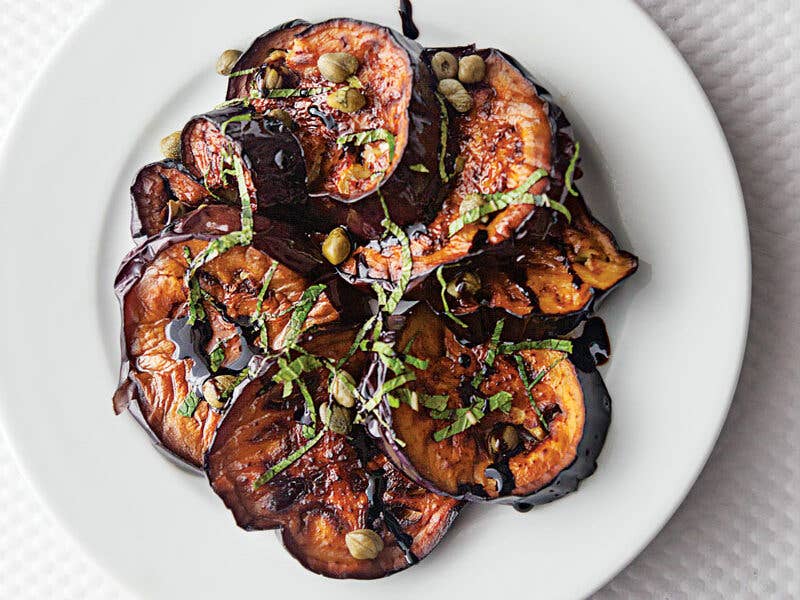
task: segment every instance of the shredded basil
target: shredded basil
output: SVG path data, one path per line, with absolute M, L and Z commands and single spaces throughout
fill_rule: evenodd
M 302 429 L 302 434 L 308 439 L 313 438 L 315 433 L 317 419 L 316 410 L 313 399 L 305 383 L 302 379 L 297 379 L 297 385 L 304 399 L 306 413 L 310 416 L 311 424 L 303 424 Z
M 443 272 L 445 265 L 440 265 L 436 271 L 436 276 L 441 288 L 440 294 L 444 312 L 447 317 L 463 328 L 467 328 L 467 325 L 451 311 L 446 296 L 446 291 L 447 283 L 444 277 Z
M 216 373 L 225 361 L 225 344 L 232 338 L 220 339 L 209 355 L 209 367 L 212 373 Z
M 397 238 L 400 243 L 401 265 L 401 271 L 399 279 L 392 292 L 386 300 L 383 307 L 384 312 L 391 315 L 395 311 L 399 303 L 404 295 L 411 278 L 413 266 L 413 259 L 411 253 L 409 239 L 404 231 L 390 219 L 386 218 L 382 222 L 383 227 L 390 233 Z
M 440 106 L 440 137 L 439 160 L 439 172 L 441 180 L 446 183 L 451 179 L 453 175 L 447 173 L 445 163 L 447 148 L 449 121 L 449 116 L 444 97 L 438 93 L 435 94 Z
M 430 171 L 424 164 L 418 163 L 410 166 L 409 168 L 411 171 L 423 173 L 430 173 Z
M 298 380 L 305 373 L 321 368 L 323 365 L 319 358 L 309 354 L 304 354 L 290 362 L 283 358 L 278 359 L 278 365 L 279 369 L 272 378 L 274 382 L 284 385 L 283 394 L 284 398 L 288 397 L 291 393 L 293 389 L 293 383 Z
M 198 269 L 220 255 L 237 246 L 245 246 L 251 243 L 253 236 L 253 222 L 252 203 L 246 185 L 242 163 L 239 157 L 233 156 L 234 171 L 236 175 L 242 207 L 241 212 L 241 231 L 232 232 L 221 236 L 211 241 L 191 262 L 185 274 L 185 280 L 187 284 L 191 281 Z
M 193 390 L 183 399 L 177 410 L 178 414 L 184 417 L 192 417 L 194 414 L 200 402 L 200 399 Z
M 496 356 L 498 351 L 498 347 L 504 326 L 505 320 L 500 318 L 495 325 L 490 341 L 484 363 L 487 369 L 493 367 Z M 473 388 L 478 389 L 485 377 L 483 370 L 476 373 L 471 383 Z
M 259 333 L 259 340 L 263 348 L 269 350 L 269 340 L 267 323 L 268 319 L 268 315 L 263 315 L 263 303 L 266 297 L 267 292 L 270 286 L 278 265 L 277 261 L 273 260 L 264 277 L 263 283 L 257 298 L 257 303 L 256 310 L 250 323 L 258 325 Z
M 280 98 L 305 97 L 327 93 L 331 91 L 331 88 L 327 87 L 318 87 L 314 88 L 284 88 L 272 89 L 268 91 L 266 97 L 271 99 Z
M 237 71 L 232 72 L 227 76 L 230 78 L 242 76 L 251 74 L 257 72 L 261 67 L 253 67 Z
M 377 407 L 384 395 L 389 393 L 416 379 L 415 373 L 408 372 L 401 375 L 399 375 L 383 383 L 380 388 L 367 403 L 363 404 L 363 412 L 371 412 Z
M 389 163 L 394 161 L 396 142 L 395 135 L 383 128 L 378 128 L 349 134 L 341 136 L 337 138 L 337 145 L 342 146 L 348 144 L 352 144 L 356 146 L 360 146 L 379 141 L 386 141 L 389 148 Z
M 304 324 L 309 314 L 315 305 L 317 301 L 326 288 L 326 284 L 316 284 L 306 289 L 298 302 L 295 306 L 288 325 L 286 337 L 286 347 L 291 347 L 295 345 Z
M 534 341 L 525 341 L 518 343 L 504 343 L 497 348 L 500 354 L 512 354 L 524 350 L 554 350 L 569 353 L 573 352 L 573 344 L 571 340 L 551 339 Z
M 549 427 L 536 403 L 532 393 L 532 389 L 536 384 L 540 382 L 543 376 L 537 377 L 534 382 L 530 382 L 524 360 L 522 356 L 518 354 L 514 356 L 519 374 L 528 396 L 530 404 L 534 411 L 543 429 L 549 433 Z
M 343 367 L 346 362 L 353 356 L 366 336 L 367 333 L 379 318 L 379 315 L 374 315 L 364 323 L 357 333 L 353 343 L 347 353 L 338 360 L 336 367 L 339 368 Z
M 579 159 L 580 147 L 580 142 L 575 142 L 575 150 L 565 174 L 565 187 L 572 196 L 578 196 L 578 192 L 573 188 L 573 179 L 576 166 Z
M 350 88 L 358 89 L 362 89 L 364 87 L 363 84 L 357 76 L 352 75 L 347 78 L 347 83 Z
M 511 394 L 505 391 L 501 391 L 487 398 L 490 411 L 499 410 L 505 413 L 509 412 L 511 408 L 513 398 Z
M 189 296 L 188 300 L 189 308 L 188 326 L 193 326 L 196 322 L 205 320 L 206 314 L 202 301 L 203 295 L 203 291 L 196 277 L 191 277 L 188 282 L 189 286 Z M 188 264 L 192 263 L 191 251 L 187 246 L 183 246 L 183 254 L 186 259 Z
M 444 428 L 434 432 L 433 437 L 436 442 L 440 442 L 445 439 L 461 433 L 476 424 L 484 417 L 484 413 L 478 407 L 459 408 L 454 410 L 455 419 L 451 424 Z
M 290 454 L 278 463 L 269 469 L 257 479 L 253 482 L 253 490 L 257 490 L 294 463 L 320 441 L 325 433 L 325 429 L 322 429 L 304 445 Z
M 252 120 L 252 113 L 247 112 L 231 117 L 222 123 L 220 127 L 220 133 L 222 136 L 226 136 L 226 131 L 229 124 L 237 122 L 248 122 Z
M 235 98 L 233 99 L 227 100 L 216 105 L 214 107 L 215 110 L 232 106 L 242 103 L 246 107 L 249 103 L 249 98 Z

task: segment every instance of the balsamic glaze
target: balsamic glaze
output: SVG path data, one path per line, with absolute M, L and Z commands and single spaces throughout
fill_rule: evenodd
M 337 122 L 335 120 L 332 116 L 325 113 L 322 110 L 315 106 L 311 106 L 308 110 L 308 113 L 320 119 L 327 129 L 332 130 L 337 130 L 338 128 Z
M 401 18 L 403 35 L 413 40 L 418 38 L 420 34 L 418 27 L 415 24 L 413 20 L 413 9 L 411 0 L 400 0 L 399 14 Z
M 606 363 L 610 356 L 610 341 L 603 320 L 598 317 L 593 317 L 585 322 L 582 329 L 573 340 L 573 351 L 570 358 L 577 368 L 585 372 L 595 371 L 596 366 Z

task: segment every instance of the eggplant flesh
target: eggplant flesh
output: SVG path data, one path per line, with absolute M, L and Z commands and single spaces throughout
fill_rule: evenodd
M 132 203 L 131 232 L 133 238 L 148 237 L 158 234 L 170 223 L 192 209 L 207 201 L 210 197 L 208 190 L 196 179 L 188 171 L 181 163 L 171 160 L 165 160 L 144 166 L 137 175 L 130 190 Z
M 559 149 L 558 143 L 571 150 L 571 133 L 568 123 L 543 89 L 504 54 L 494 49 L 477 51 L 484 58 L 487 70 L 485 80 L 478 84 L 467 86 L 474 100 L 474 107 L 464 115 L 450 115 L 449 135 L 457 144 L 457 153 L 463 161 L 463 170 L 455 176 L 455 184 L 436 215 L 427 225 L 409 230 L 410 246 L 413 263 L 412 278 L 423 277 L 441 265 L 456 262 L 510 241 L 533 220 L 537 231 L 545 229 L 554 216 L 546 209 L 520 203 L 491 214 L 488 223 L 470 223 L 450 236 L 450 226 L 461 214 L 462 205 L 468 195 L 501 193 L 515 189 L 538 169 L 543 169 L 551 175 L 540 180 L 528 190 L 533 194 L 546 192 L 554 199 L 560 198 L 563 175 L 555 170 L 564 167 L 564 161 L 556 158 L 566 154 Z M 357 249 L 351 258 L 340 270 L 355 283 L 397 281 L 402 271 L 401 249 L 396 240 L 373 242 Z M 474 47 L 452 49 L 459 55 L 475 53 Z
M 514 340 L 562 335 L 571 331 L 590 316 L 597 301 L 637 270 L 639 260 L 630 253 L 620 249 L 611 232 L 591 215 L 581 195 L 564 200 L 572 216 L 571 222 L 559 220 L 551 226 L 544 240 L 529 237 L 518 241 L 508 251 L 497 256 L 482 256 L 480 261 L 447 270 L 445 276 L 447 282 L 463 280 L 466 273 L 476 274 L 481 287 L 476 291 L 462 289 L 454 296 L 447 293 L 448 307 L 467 327 L 462 327 L 451 320 L 447 323 L 458 337 L 474 342 L 487 341 L 498 319 L 505 319 L 504 336 Z M 428 303 L 437 313 L 443 314 L 440 282 L 429 279 L 426 283 Z
M 234 79 L 229 87 L 228 99 L 243 98 L 260 112 L 278 109 L 287 111 L 297 126 L 297 133 L 305 153 L 312 210 L 327 226 L 346 226 L 355 236 L 374 240 L 383 234 L 384 212 L 378 197 L 378 189 L 384 195 L 391 218 L 401 226 L 430 219 L 440 205 L 445 187 L 437 174 L 440 128 L 439 106 L 434 94 L 434 81 L 427 66 L 421 59 L 422 47 L 389 29 L 375 24 L 349 19 L 334 19 L 303 28 L 296 24 L 259 37 L 235 66 L 235 70 L 257 69 L 254 73 Z M 354 85 L 354 81 L 337 84 L 323 78 L 317 67 L 317 60 L 322 54 L 345 51 L 356 57 L 360 65 L 356 73 L 358 91 L 366 97 L 366 105 L 358 111 L 348 113 L 332 108 L 325 99 L 330 94 Z M 270 69 L 281 74 L 283 88 L 298 88 L 320 92 L 304 97 L 271 98 L 263 82 Z M 373 130 L 386 130 L 394 137 L 393 149 L 385 138 L 361 144 L 339 142 L 340 137 Z M 427 172 L 420 170 L 418 165 L 425 165 Z
M 239 107 L 226 107 L 192 118 L 183 129 L 181 136 L 181 157 L 191 174 L 217 195 L 238 205 L 239 199 L 238 179 L 232 173 L 234 156 L 241 161 L 245 185 L 256 210 L 268 214 L 269 207 L 304 204 L 306 179 L 305 164 L 302 147 L 295 136 L 281 121 L 257 115 L 250 110 Z
M 593 364 L 575 363 L 561 352 L 550 350 L 523 350 L 516 353 L 522 358 L 527 379 L 534 382 L 538 374 L 546 374 L 527 391 L 514 356 L 499 353 L 490 368 L 486 364 L 488 345 L 466 346 L 461 344 L 438 317 L 423 305 L 418 305 L 409 315 L 397 338 L 397 347 L 408 348 L 409 353 L 429 362 L 427 369 L 415 369 L 416 380 L 407 386 L 421 398 L 439 395 L 447 396 L 447 408 L 451 410 L 469 406 L 481 406 L 484 416 L 460 433 L 436 441 L 433 436 L 453 421 L 453 415 L 442 417 L 424 407 L 421 399 L 416 411 L 407 402 L 392 410 L 387 403 L 381 407 L 384 426 L 374 422 L 371 430 L 377 430 L 384 450 L 395 465 L 415 481 L 433 491 L 476 502 L 492 501 L 512 504 L 523 508 L 548 501 L 575 489 L 580 481 L 594 471 L 609 421 L 610 399 Z M 499 392 L 511 393 L 511 405 L 506 409 L 490 410 L 485 400 Z M 483 373 L 483 381 L 475 391 L 470 383 L 477 373 Z M 496 440 L 515 439 L 509 444 Z
M 459 501 L 434 494 L 411 482 L 379 453 L 361 427 L 356 425 L 348 436 L 325 430 L 320 440 L 286 469 L 257 489 L 253 485 L 266 470 L 309 442 L 302 432 L 302 416 L 308 413 L 297 385 L 288 397 L 283 396 L 283 386 L 273 383 L 274 366 L 265 365 L 262 376 L 243 389 L 219 425 L 214 441 L 205 458 L 205 467 L 211 486 L 232 512 L 239 526 L 249 530 L 278 529 L 283 542 L 292 555 L 307 568 L 328 577 L 368 579 L 382 577 L 403 569 L 426 556 L 445 534 L 460 508 Z M 360 529 L 372 529 L 381 537 L 383 548 L 374 559 L 356 559 L 350 554 L 345 541 L 346 533 Z M 343 355 L 355 336 L 351 333 L 323 334 L 304 347 L 313 353 L 315 345 L 333 358 Z M 302 377 L 318 412 L 322 402 L 332 402 L 328 388 L 328 370 L 306 372 Z M 365 364 L 365 356 L 357 354 L 344 367 L 357 379 Z M 317 433 L 322 432 L 322 425 L 317 423 Z
M 236 246 L 202 266 L 195 276 L 204 297 L 199 301 L 206 315 L 189 328 L 189 291 L 184 280 L 188 266 L 185 251 L 194 258 L 219 236 L 240 229 L 238 210 L 217 205 L 201 208 L 177 223 L 173 230 L 153 238 L 133 252 L 124 260 L 116 278 L 116 293 L 121 305 L 123 322 L 121 383 L 113 401 L 117 414 L 128 408 L 164 448 L 192 466 L 200 466 L 202 455 L 210 442 L 220 414 L 203 399 L 202 384 L 213 375 L 241 375 L 253 353 L 263 351 L 260 334 L 251 324 L 265 276 L 275 260 L 275 270 L 261 307 L 262 313 L 271 316 L 264 322 L 270 351 L 282 348 L 292 314 L 287 312 L 313 282 L 324 278 L 322 258 L 315 256 L 316 243 L 303 244 L 303 235 L 288 225 L 256 217 L 254 242 L 248 247 Z M 334 305 L 336 278 L 330 288 L 321 294 L 303 325 L 304 329 L 346 318 L 346 309 Z M 200 401 L 188 417 L 179 412 L 192 392 Z M 223 356 L 214 372 L 210 356 L 217 347 Z M 350 311 L 358 304 L 348 300 Z

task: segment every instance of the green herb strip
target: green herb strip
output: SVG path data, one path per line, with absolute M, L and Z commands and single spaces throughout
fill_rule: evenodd
M 317 301 L 326 288 L 326 284 L 316 284 L 306 289 L 298 302 L 295 306 L 288 325 L 286 337 L 286 347 L 293 347 L 296 343 L 305 322 L 309 314 L 315 305 Z
M 305 373 L 321 368 L 323 365 L 319 358 L 309 354 L 304 354 L 288 363 L 283 357 L 278 360 L 279 371 L 272 378 L 275 383 L 283 384 L 283 398 L 289 397 L 293 389 L 293 384 Z
M 478 407 L 459 408 L 454 410 L 455 419 L 452 423 L 444 428 L 434 432 L 433 437 L 436 442 L 440 442 L 445 439 L 461 433 L 479 422 L 484 417 L 484 413 Z
M 466 329 L 468 326 L 451 311 L 446 295 L 446 289 L 447 283 L 444 278 L 443 271 L 446 265 L 440 265 L 436 271 L 436 276 L 441 288 L 440 295 L 445 315 L 450 319 L 461 327 Z
M 404 295 L 411 278 L 413 267 L 413 261 L 410 248 L 410 242 L 404 230 L 387 218 L 382 221 L 382 226 L 390 233 L 397 238 L 400 243 L 401 264 L 402 262 L 400 277 L 392 292 L 386 300 L 383 307 L 384 311 L 388 314 L 393 314 Z
M 252 113 L 247 112 L 232 117 L 223 122 L 220 127 L 220 134 L 225 137 L 227 128 L 231 123 L 244 122 L 248 122 L 252 120 Z
M 304 445 L 293 452 L 274 466 L 269 469 L 257 479 L 253 482 L 253 490 L 257 490 L 294 463 L 306 453 L 321 440 L 326 430 L 322 429 Z
M 347 353 L 338 360 L 336 367 L 338 369 L 342 368 L 347 361 L 352 357 L 359 348 L 366 335 L 379 318 L 378 315 L 374 315 L 364 323 L 357 333 L 353 343 Z
M 184 417 L 192 417 L 194 414 L 200 402 L 200 399 L 193 390 L 183 399 L 177 410 L 178 414 Z
M 347 78 L 348 87 L 356 89 L 363 89 L 363 84 L 357 76 L 352 75 Z
M 384 396 L 410 382 L 416 380 L 415 374 L 411 372 L 406 373 L 393 378 L 383 383 L 380 389 L 376 391 L 372 398 L 363 405 L 363 412 L 371 412 L 376 408 Z
M 297 379 L 297 385 L 304 399 L 306 413 L 310 416 L 311 424 L 303 424 L 302 429 L 303 436 L 309 439 L 313 438 L 315 434 L 317 419 L 316 408 L 312 397 L 305 383 L 302 379 Z
M 447 146 L 449 123 L 449 116 L 447 106 L 444 97 L 438 93 L 435 94 L 440 106 L 440 113 L 441 117 L 440 124 L 440 136 L 439 161 L 439 172 L 441 180 L 446 183 L 452 178 L 453 174 L 448 174 L 445 165 Z
M 412 165 L 408 168 L 412 171 L 422 173 L 430 173 L 430 171 L 424 164 L 419 163 Z
M 528 190 L 536 183 L 547 176 L 547 171 L 540 168 L 527 177 L 524 182 L 517 187 L 507 192 L 483 195 L 485 203 L 480 206 L 468 210 L 450 224 L 449 229 L 449 236 L 452 236 L 467 225 L 478 221 L 483 217 L 506 208 L 515 204 L 529 204 L 546 206 L 545 196 L 527 194 Z
M 396 139 L 394 134 L 387 130 L 382 128 L 378 128 L 349 134 L 341 136 L 337 138 L 337 145 L 342 146 L 348 144 L 352 144 L 356 146 L 362 146 L 366 144 L 381 141 L 387 141 L 389 152 L 389 161 L 390 165 L 394 161 L 396 145 Z
M 225 359 L 225 344 L 233 337 L 229 337 L 224 339 L 220 339 L 209 355 L 209 367 L 212 373 L 216 373 L 224 363 Z
M 486 369 L 493 367 L 497 352 L 505 321 L 504 319 L 499 319 L 495 325 L 489 344 L 484 362 Z M 482 383 L 485 377 L 485 368 L 474 375 L 471 383 L 472 387 L 477 390 Z
M 544 418 L 536 403 L 532 393 L 532 388 L 541 381 L 544 375 L 535 379 L 534 382 L 529 381 L 526 366 L 523 357 L 518 354 L 514 356 L 519 374 L 529 399 L 530 404 L 534 411 L 543 429 L 549 433 L 549 427 Z
M 269 315 L 263 315 L 263 303 L 265 299 L 278 265 L 277 261 L 273 260 L 264 277 L 263 283 L 257 298 L 257 303 L 256 310 L 251 320 L 251 324 L 257 324 L 259 331 L 259 341 L 264 349 L 269 350 L 269 339 L 267 323 Z
M 188 280 L 189 294 L 188 302 L 189 308 L 189 313 L 188 324 L 191 328 L 197 321 L 204 321 L 206 318 L 206 313 L 202 301 L 203 295 L 203 291 L 196 277 L 192 277 Z M 191 251 L 187 246 L 183 246 L 183 255 L 190 266 L 192 262 Z
M 571 340 L 551 339 L 535 341 L 525 341 L 518 343 L 506 343 L 499 346 L 497 351 L 501 354 L 513 354 L 520 351 L 527 350 L 554 350 L 569 353 L 573 352 L 573 344 Z
M 575 150 L 565 173 L 565 187 L 572 196 L 578 196 L 578 192 L 573 188 L 573 178 L 577 163 L 579 159 L 580 147 L 580 142 L 575 142 Z
M 487 398 L 490 411 L 500 410 L 504 413 L 508 413 L 512 406 L 512 402 L 513 398 L 511 394 L 505 391 L 501 391 Z
M 242 76 L 251 74 L 256 72 L 262 67 L 254 67 L 236 71 L 232 72 L 227 76 L 230 78 Z
M 234 172 L 237 178 L 239 192 L 242 206 L 241 211 L 241 231 L 232 232 L 221 236 L 211 241 L 191 262 L 185 274 L 185 280 L 188 286 L 199 268 L 236 246 L 247 246 L 252 242 L 253 234 L 253 222 L 252 203 L 246 185 L 242 163 L 239 157 L 233 156 Z
M 331 91 L 331 88 L 327 87 L 318 87 L 314 88 L 284 88 L 272 89 L 268 91 L 266 97 L 271 99 L 280 98 L 305 97 L 327 93 Z

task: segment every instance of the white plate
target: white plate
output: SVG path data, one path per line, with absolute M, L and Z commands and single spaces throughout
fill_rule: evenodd
M 749 248 L 741 193 L 729 151 L 712 110 L 695 79 L 667 39 L 632 2 L 513 0 L 500 3 L 417 2 L 416 16 L 425 45 L 449 45 L 474 41 L 508 50 L 547 84 L 576 126 L 586 157 L 585 189 L 592 208 L 642 260 L 640 271 L 602 306 L 614 344 L 614 358 L 605 372 L 614 401 L 614 419 L 598 471 L 576 494 L 523 515 L 505 507 L 469 507 L 440 547 L 418 566 L 383 581 L 333 582 L 304 571 L 269 534 L 241 532 L 203 480 L 180 472 L 155 452 L 131 418 L 113 416 L 110 399 L 116 380 L 118 316 L 112 293 L 112 274 L 129 245 L 127 188 L 138 166 L 157 158 L 157 140 L 223 98 L 225 82 L 212 73 L 220 49 L 246 45 L 257 33 L 290 18 L 359 17 L 399 27 L 393 0 L 274 2 L 248 0 L 217 3 L 143 1 L 108 3 L 73 35 L 42 74 L 8 138 L 0 172 L 3 283 L 0 415 L 22 464 L 52 511 L 99 562 L 132 590 L 146 598 L 230 598 L 283 593 L 324 594 L 326 598 L 486 597 L 497 593 L 573 599 L 590 593 L 629 562 L 659 530 L 686 495 L 714 444 L 735 387 L 746 334 L 750 281 Z

